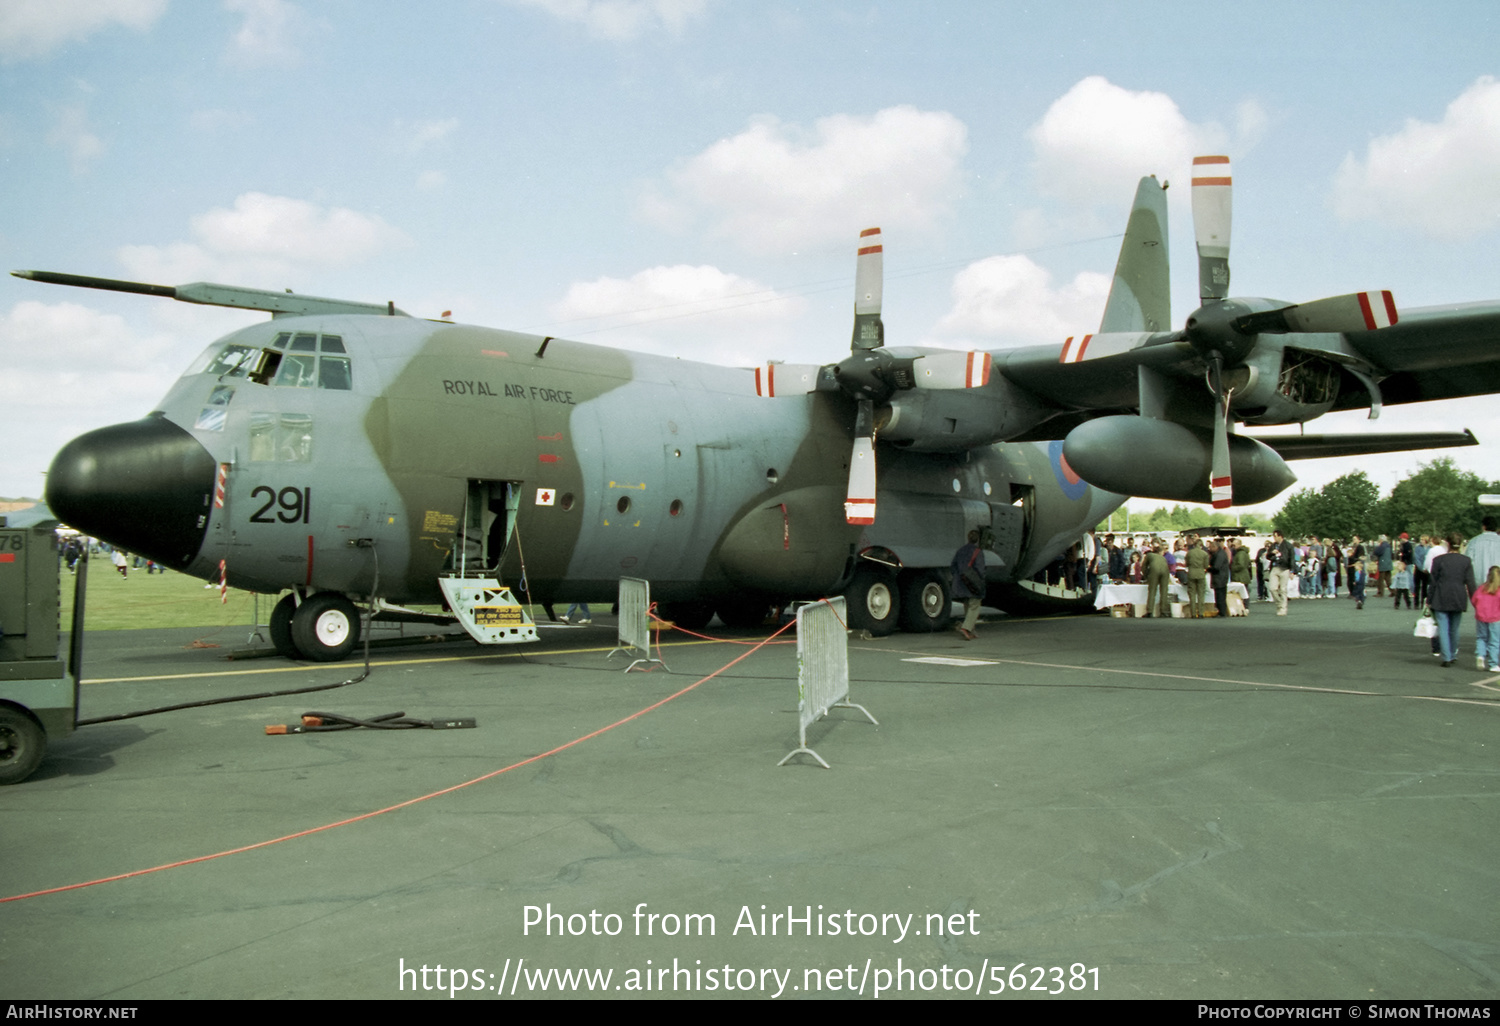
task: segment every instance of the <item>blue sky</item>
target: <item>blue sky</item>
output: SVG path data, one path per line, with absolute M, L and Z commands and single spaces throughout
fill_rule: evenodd
M 7 265 L 176 284 L 205 280 L 375 301 L 392 299 L 409 312 L 730 364 L 832 361 L 848 351 L 857 231 L 880 224 L 886 247 L 885 317 L 888 343 L 990 348 L 1049 342 L 1096 329 L 1134 183 L 1149 172 L 1172 181 L 1175 321 L 1197 305 L 1186 170 L 1194 153 L 1230 153 L 1235 170 L 1234 293 L 1297 300 L 1389 287 L 1402 307 L 1500 298 L 1500 12 L 1493 2 L 1401 4 L 807 3 L 712 0 L 463 0 L 423 5 L 372 0 L 6 0 L 0 7 L 0 240 Z M 261 315 L 40 285 L 0 279 L 1 495 L 38 495 L 52 454 L 78 432 L 144 415 L 206 342 Z M 1491 398 L 1386 410 L 1380 430 L 1473 428 L 1486 444 L 1454 453 L 1461 466 L 1500 480 L 1500 416 Z M 1302 488 L 1363 467 L 1384 491 L 1433 454 L 1297 463 Z M 1312 430 L 1361 430 L 1361 414 L 1318 420 Z

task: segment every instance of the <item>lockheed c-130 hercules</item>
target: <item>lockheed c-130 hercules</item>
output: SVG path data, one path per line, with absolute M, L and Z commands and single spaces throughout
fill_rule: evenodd
M 1131 495 L 1225 506 L 1265 501 L 1296 480 L 1283 460 L 1477 443 L 1470 432 L 1253 438 L 1231 433 L 1230 422 L 1291 425 L 1339 410 L 1500 391 L 1500 301 L 1398 312 L 1389 292 L 1369 292 L 1299 304 L 1228 297 L 1229 171 L 1226 157 L 1198 158 L 1192 192 L 1202 305 L 1179 330 L 1170 328 L 1165 182 L 1140 180 L 1099 332 L 1061 342 L 985 353 L 886 346 L 880 317 L 882 260 L 878 228 L 860 236 L 852 354 L 835 364 L 728 368 L 486 328 L 413 318 L 394 307 L 200 283 L 178 288 L 24 270 L 20 277 L 271 312 L 272 318 L 212 343 L 145 419 L 92 431 L 67 444 L 50 467 L 45 498 L 63 522 L 181 572 L 282 598 L 271 615 L 272 639 L 282 654 L 322 661 L 346 656 L 359 634 L 358 602 L 379 617 L 443 599 L 445 581 L 475 576 L 512 581 L 531 604 L 612 598 L 622 575 L 647 579 L 665 617 L 687 624 L 759 622 L 772 602 L 844 593 L 853 628 L 935 630 L 950 613 L 948 562 L 972 529 L 984 535 L 991 605 L 1078 606 L 1090 595 L 1030 580 Z M 523 612 L 512 628 L 496 641 L 536 637 Z

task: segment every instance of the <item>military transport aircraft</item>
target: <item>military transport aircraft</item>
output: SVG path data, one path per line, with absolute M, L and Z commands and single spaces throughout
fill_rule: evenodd
M 947 565 L 971 529 L 984 532 L 991 604 L 1087 605 L 1088 594 L 1031 580 L 1131 495 L 1186 501 L 1259 503 L 1295 480 L 1282 460 L 1476 443 L 1467 433 L 1280 437 L 1263 442 L 1230 432 L 1231 419 L 1253 424 L 1301 423 L 1328 411 L 1500 391 L 1500 302 L 1398 312 L 1388 292 L 1365 293 L 1302 304 L 1228 298 L 1229 176 L 1226 158 L 1200 158 L 1194 188 L 1203 306 L 1177 331 L 1170 326 L 1165 183 L 1141 179 L 1098 334 L 991 353 L 886 346 L 880 317 L 882 248 L 878 228 L 860 236 L 852 354 L 835 364 L 726 368 L 505 331 L 411 318 L 395 307 L 201 283 L 171 287 L 23 270 L 19 277 L 270 312 L 273 318 L 213 342 L 144 419 L 87 432 L 56 455 L 45 498 L 63 522 L 191 575 L 282 597 L 272 614 L 272 640 L 285 656 L 327 661 L 347 655 L 359 635 L 356 601 L 378 618 L 403 616 L 401 604 L 442 602 L 443 582 L 477 575 L 511 581 L 529 603 L 613 598 L 621 576 L 647 579 L 664 616 L 687 625 L 760 622 L 771 602 L 844 593 L 852 626 L 880 633 L 941 628 L 950 610 Z

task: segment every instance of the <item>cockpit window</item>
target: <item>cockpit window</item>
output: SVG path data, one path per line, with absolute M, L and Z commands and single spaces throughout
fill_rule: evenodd
M 252 348 L 242 344 L 231 344 L 218 353 L 208 364 L 204 372 L 212 375 L 237 377 L 244 376 L 253 361 Z
M 272 384 L 280 387 L 320 388 L 334 390 L 352 390 L 352 365 L 342 336 L 304 333 L 280 332 L 268 347 L 282 354 Z M 258 348 L 239 343 L 233 343 L 210 355 L 202 372 L 222 377 L 245 377 L 256 364 L 261 352 Z
M 317 378 L 317 359 L 316 355 L 288 354 L 281 360 L 279 369 L 273 384 L 279 386 L 302 387 L 315 387 Z
M 341 390 L 348 390 L 352 389 L 350 362 L 348 358 L 325 355 L 320 357 L 320 368 L 319 387 L 326 389 Z

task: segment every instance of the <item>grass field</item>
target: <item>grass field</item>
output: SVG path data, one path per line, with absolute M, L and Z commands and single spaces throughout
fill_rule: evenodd
M 107 558 L 94 557 L 89 566 L 85 630 L 114 630 L 168 628 L 217 628 L 255 624 L 257 612 L 254 593 L 232 588 L 227 591 L 227 603 L 222 603 L 218 586 L 206 587 L 205 582 L 170 570 L 148 575 L 143 568 L 129 568 L 128 577 L 122 578 Z M 71 630 L 75 579 L 64 567 L 60 575 L 60 629 Z M 278 596 L 260 595 L 258 609 L 258 623 L 267 624 Z M 439 606 L 418 605 L 413 608 L 426 612 L 442 612 Z M 545 616 L 537 606 L 526 607 L 533 619 Z
M 172 571 L 147 575 L 144 569 L 130 568 L 128 577 L 123 579 L 107 559 L 96 558 L 90 562 L 85 613 L 86 630 L 108 630 L 185 627 L 212 627 L 249 625 L 254 619 L 254 595 L 248 592 L 230 588 L 227 603 L 221 603 L 218 587 L 206 588 L 203 581 Z M 68 630 L 71 626 L 75 579 L 64 569 L 60 583 L 61 629 Z M 260 596 L 260 622 L 268 619 L 275 597 Z

